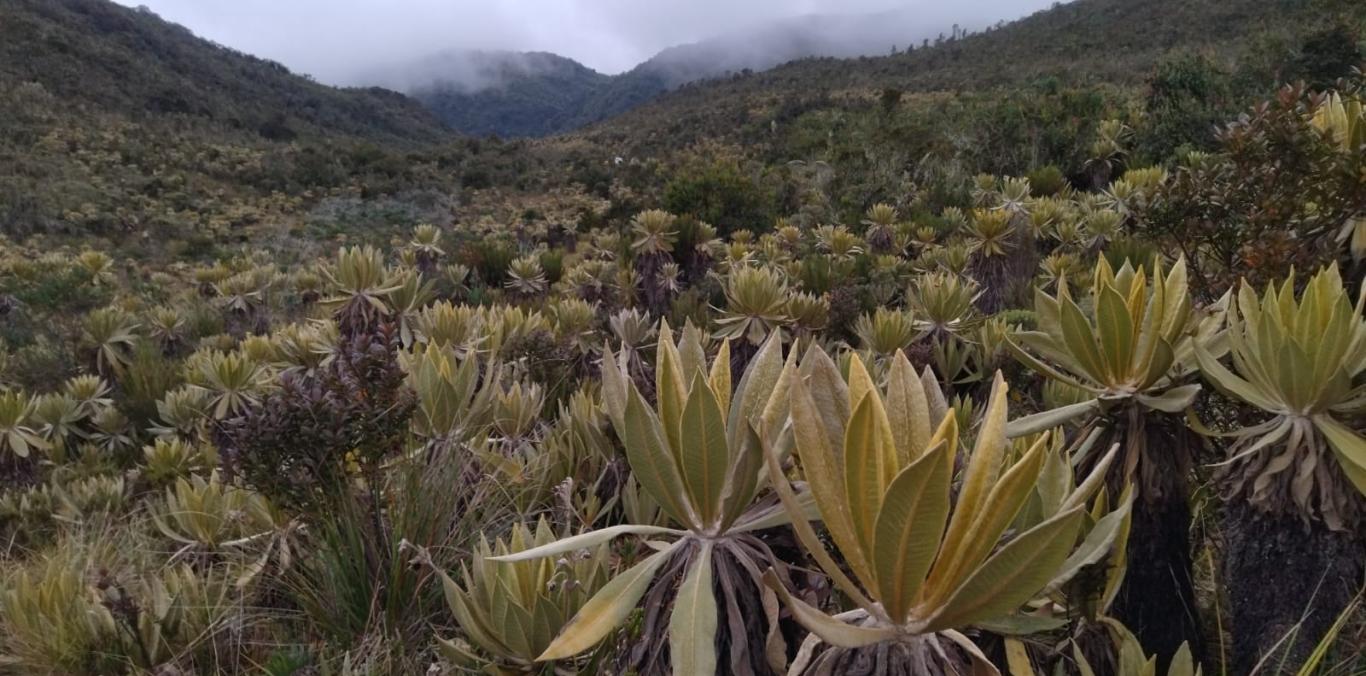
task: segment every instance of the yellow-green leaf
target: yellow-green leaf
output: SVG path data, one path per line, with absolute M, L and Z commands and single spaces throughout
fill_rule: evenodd
M 955 548 L 951 550 L 946 545 L 934 571 L 935 590 L 934 600 L 941 601 L 988 556 L 1007 527 L 1012 523 L 1031 494 L 1040 472 L 1047 447 L 1047 439 L 1041 437 L 1028 452 L 994 483 L 984 504 Z M 958 508 L 962 509 L 961 497 Z
M 670 649 L 673 674 L 712 674 L 716 672 L 717 657 L 714 645 L 717 628 L 717 607 L 712 588 L 712 542 L 706 541 L 702 545 L 678 591 L 669 625 Z
M 646 525 L 625 524 L 596 530 L 586 533 L 557 540 L 547 544 L 525 549 L 500 556 L 488 556 L 487 560 L 507 563 L 528 561 L 592 548 L 624 535 L 637 535 L 684 534 L 683 531 L 656 526 Z
M 903 470 L 893 481 L 886 493 L 878 516 L 873 550 L 881 601 L 894 622 L 903 622 L 914 603 L 937 552 L 949 512 L 952 459 L 948 457 L 950 445 L 942 442 L 937 447 Z
M 670 456 L 676 458 L 680 450 L 680 431 L 682 412 L 687 399 L 686 379 L 692 375 L 683 371 L 679 353 L 673 341 L 666 322 L 661 329 L 657 350 L 656 381 L 656 397 L 660 420 L 668 445 Z
M 1084 513 L 1080 507 L 1061 514 L 1018 536 L 995 553 L 960 586 L 929 622 L 926 631 L 934 631 L 962 626 L 1008 613 L 1035 596 L 1049 581 L 1070 552 Z
M 1315 425 L 1324 435 L 1335 452 L 1344 473 L 1362 494 L 1366 496 L 1366 439 L 1349 428 L 1326 415 L 1321 415 L 1314 418 Z
M 727 427 L 731 445 L 735 445 L 743 435 L 745 422 L 763 413 L 774 397 L 781 396 L 786 401 L 786 392 L 777 392 L 784 369 L 780 332 L 774 332 L 750 361 L 741 377 L 728 410 Z M 759 427 L 760 434 L 767 432 Z
M 822 418 L 803 379 L 796 378 L 791 389 L 792 417 L 797 453 L 803 467 L 807 482 L 825 524 L 835 544 L 859 580 L 871 585 L 874 579 L 870 566 L 856 535 L 845 494 L 842 466 L 837 463 L 822 424 Z M 775 458 L 767 458 L 771 475 L 776 474 L 775 481 L 783 475 L 777 471 Z
M 812 515 L 807 518 L 788 519 L 799 540 L 819 566 L 830 576 L 836 587 L 861 608 L 872 609 L 875 604 L 865 596 L 860 588 L 844 571 L 825 549 L 825 545 L 811 526 L 808 520 L 816 520 Z M 764 451 L 765 463 L 770 478 L 784 510 L 789 516 L 794 514 L 807 516 L 809 506 L 802 503 L 802 498 L 812 498 L 811 493 L 803 493 L 800 497 L 795 493 L 791 484 L 783 474 L 776 453 L 766 445 Z
M 1113 382 L 1125 382 L 1128 378 L 1133 357 L 1134 329 L 1126 300 L 1113 289 L 1106 287 L 1101 290 L 1097 301 L 1096 316 L 1105 363 Z
M 686 499 L 686 494 L 674 457 L 667 449 L 667 443 L 661 433 L 659 420 L 644 402 L 639 392 L 632 388 L 627 408 L 624 443 L 625 451 L 633 473 L 642 486 L 667 514 L 674 518 L 676 522 L 691 527 L 697 525 L 693 517 L 694 513 Z
M 888 379 L 886 406 L 899 465 L 903 467 L 912 462 L 928 450 L 928 443 L 936 423 L 930 420 L 929 405 L 921 381 L 903 351 L 898 350 L 893 360 Z
M 729 411 L 732 392 L 730 345 L 729 339 L 724 339 L 709 373 L 708 383 L 717 399 L 719 407 L 722 412 Z
M 1010 676 L 1036 676 L 1032 663 L 1025 645 L 1019 638 L 1005 638 L 1005 649 Z
M 682 418 L 682 431 L 679 459 L 684 482 L 703 526 L 713 526 L 720 507 L 720 495 L 724 487 L 730 459 L 723 415 L 717 399 L 699 373 L 695 379 Z
M 1007 419 L 1007 386 L 1002 375 L 998 370 L 991 392 L 988 406 L 981 425 L 975 447 L 969 459 L 953 515 L 941 549 L 941 563 L 935 566 L 931 580 L 937 597 L 947 593 L 944 576 L 951 573 L 953 567 L 948 564 L 959 557 L 968 544 L 966 540 L 979 514 L 986 506 L 986 502 L 999 474 L 1006 447 L 1005 430 Z
M 807 391 L 813 405 L 809 412 L 816 414 L 817 427 L 828 439 L 830 448 L 841 458 L 845 434 L 845 429 L 851 410 L 848 387 L 837 366 L 825 351 L 813 343 L 804 356 L 800 366 L 798 380 L 808 383 Z M 794 422 L 798 419 L 794 410 L 793 418 Z
M 867 553 L 872 553 L 876 517 L 881 505 L 883 489 L 882 477 L 886 472 L 883 463 L 883 452 L 875 418 L 874 405 L 875 392 L 869 392 L 857 404 L 846 431 L 846 439 L 844 447 L 844 467 L 845 489 L 852 523 L 862 550 Z
M 543 661 L 569 658 L 586 650 L 599 642 L 622 622 L 634 609 L 649 587 L 654 575 L 673 553 L 676 544 L 649 557 L 608 582 L 585 604 L 541 656 L 536 659 Z
M 1060 305 L 1060 325 L 1064 342 L 1069 352 L 1093 382 L 1108 385 L 1107 368 L 1096 342 L 1092 327 L 1078 306 L 1069 299 L 1063 299 Z
M 745 422 L 745 435 L 740 439 L 738 452 L 732 458 L 730 467 L 727 472 L 726 483 L 721 496 L 720 529 L 723 533 L 745 512 L 757 491 L 760 474 L 764 469 L 762 442 L 752 424 Z

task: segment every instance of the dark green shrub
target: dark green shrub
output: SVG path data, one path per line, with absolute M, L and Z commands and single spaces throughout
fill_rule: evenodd
M 241 415 L 222 422 L 216 432 L 226 465 L 251 485 L 282 506 L 317 513 L 345 495 L 349 484 L 348 462 L 355 462 L 365 473 L 375 472 L 382 460 L 398 452 L 406 435 L 415 402 L 395 355 L 399 340 L 391 326 L 382 326 L 372 333 L 360 332 L 344 338 L 328 367 L 313 374 L 286 373 L 281 377 L 278 390 Z
M 737 163 L 719 161 L 708 164 L 681 169 L 664 188 L 663 209 L 673 214 L 688 215 L 716 226 L 720 234 L 727 234 L 735 230 L 747 229 L 760 234 L 771 228 L 774 219 L 771 196 L 763 188 L 743 173 Z
M 1030 184 L 1031 194 L 1036 197 L 1045 197 L 1055 195 L 1062 191 L 1067 185 L 1067 180 L 1063 172 L 1055 165 L 1047 165 L 1029 172 L 1028 177 Z

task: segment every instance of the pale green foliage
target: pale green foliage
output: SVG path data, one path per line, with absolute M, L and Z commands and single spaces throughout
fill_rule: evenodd
M 515 293 L 526 296 L 537 296 L 543 294 L 547 289 L 547 281 L 539 258 L 533 255 L 526 255 L 514 259 L 509 266 L 507 273 L 508 278 L 504 286 Z
M 494 430 L 501 436 L 501 440 L 505 445 L 512 446 L 527 441 L 539 423 L 539 419 L 545 403 L 545 394 L 543 389 L 538 383 L 525 383 L 519 381 L 499 388 L 494 394 L 492 423 Z
M 75 264 L 85 271 L 90 277 L 93 284 L 97 286 L 107 285 L 114 281 L 113 259 L 103 252 L 92 250 L 85 250 L 75 258 Z
M 400 338 L 404 346 L 410 346 L 415 342 L 414 325 L 417 314 L 436 298 L 434 282 L 424 279 L 419 271 L 407 269 L 391 274 L 391 289 L 385 294 L 385 298 L 399 324 Z
M 1158 676 L 1158 656 L 1147 656 L 1136 636 L 1124 625 L 1110 618 L 1104 618 L 1103 627 L 1117 647 L 1117 651 L 1114 676 Z M 1188 645 L 1183 643 L 1172 659 L 1165 676 L 1202 676 L 1201 666 L 1194 661 Z M 1098 676 L 1099 674 L 1086 659 L 1079 646 L 1074 643 L 1072 647 L 1072 655 L 1082 676 Z
M 1292 508 L 1305 518 L 1322 518 L 1332 530 L 1347 529 L 1346 513 L 1357 501 L 1348 484 L 1366 495 L 1366 439 L 1349 423 L 1366 408 L 1366 397 L 1361 376 L 1366 370 L 1366 322 L 1363 317 L 1364 294 L 1353 305 L 1335 265 L 1314 275 L 1297 299 L 1293 274 L 1280 285 L 1269 285 L 1260 299 L 1247 283 L 1240 288 L 1236 303 L 1227 310 L 1228 342 L 1233 370 L 1227 369 L 1211 351 L 1197 344 L 1195 350 L 1203 375 L 1221 391 L 1272 416 L 1264 422 L 1237 430 L 1231 452 L 1236 484 L 1254 504 L 1280 514 Z
M 1089 427 L 1118 427 L 1114 423 L 1125 420 L 1138 421 L 1125 426 L 1123 478 L 1140 477 L 1141 494 L 1148 496 L 1167 467 L 1149 461 L 1142 425 L 1186 412 L 1201 390 L 1198 384 L 1185 382 L 1195 367 L 1196 346 L 1219 353 L 1227 349 L 1220 328 L 1226 299 L 1206 309 L 1194 310 L 1187 288 L 1185 259 L 1181 259 L 1168 272 L 1155 260 L 1151 284 L 1145 268 L 1136 269 L 1127 263 L 1116 273 L 1101 257 L 1087 297 L 1083 299 L 1087 312 L 1073 299 L 1067 284 L 1058 287 L 1056 297 L 1036 289 L 1037 331 L 1018 332 L 1009 337 L 1009 347 L 1016 357 L 1033 371 L 1091 395 L 1083 401 L 1028 416 L 1012 423 L 1011 436 L 1019 436 L 1079 420 Z
M 143 447 L 143 476 L 156 485 L 163 485 L 194 474 L 207 473 L 216 463 L 216 459 L 208 448 L 198 448 L 178 438 L 157 438 L 154 443 Z
M 608 580 L 608 550 L 605 544 L 560 558 L 545 558 L 509 563 L 496 562 L 493 557 L 515 554 L 552 543 L 556 538 L 549 525 L 542 519 L 533 532 L 521 524 L 514 525 L 508 540 L 498 539 L 492 545 L 482 537 L 467 566 L 462 564 L 458 580 L 439 570 L 447 603 L 468 642 L 441 639 L 439 644 L 447 659 L 457 664 L 467 662 L 497 665 L 519 671 L 530 671 L 564 626 Z
M 224 311 L 246 315 L 251 314 L 265 302 L 265 296 L 270 280 L 270 271 L 255 269 L 232 275 L 214 285 L 217 295 L 216 302 Z
M 161 508 L 153 510 L 152 515 L 158 530 L 167 537 L 183 545 L 211 550 L 241 545 L 249 538 L 269 531 L 272 526 L 269 507 L 262 496 L 224 482 L 215 471 L 209 478 L 194 476 L 178 479 L 173 487 L 167 489 Z
M 736 340 L 745 340 L 754 345 L 759 345 L 775 332 L 780 332 L 781 327 L 789 320 L 786 310 L 788 295 L 787 285 L 777 272 L 769 268 L 744 266 L 733 270 L 728 277 L 726 292 L 727 306 L 717 321 L 718 327 L 715 337 Z
M 234 351 L 229 353 L 215 352 L 207 354 L 201 362 L 198 372 L 199 382 L 196 386 L 208 393 L 208 405 L 214 419 L 223 419 L 233 414 L 239 413 L 248 406 L 257 404 L 266 386 L 266 374 L 256 361 L 242 353 Z
M 74 673 L 88 667 L 92 656 L 113 647 L 117 630 L 113 617 L 87 585 L 86 559 L 79 553 L 64 549 L 30 563 L 6 580 L 0 596 L 0 623 L 3 627 L 3 652 L 6 660 L 29 673 L 52 674 Z
M 455 350 L 458 354 L 463 355 L 481 345 L 484 341 L 481 331 L 484 319 L 480 309 L 466 305 L 454 305 L 444 300 L 421 309 L 414 319 L 415 337 L 417 343 L 442 345 Z
M 791 412 L 797 453 L 821 516 L 853 579 L 846 575 L 803 519 L 774 452 L 767 457 L 770 474 L 794 519 L 796 532 L 840 590 L 858 606 L 856 625 L 831 617 L 793 596 L 774 580 L 769 580 L 804 626 L 831 645 L 851 648 L 918 635 L 938 634 L 962 647 L 980 667 L 987 659 L 957 632 L 965 626 L 1007 618 L 1024 603 L 1067 576 L 1085 514 L 1084 506 L 1099 485 L 1112 454 L 1079 487 L 1069 481 L 1061 487 L 1060 499 L 1038 513 L 1036 522 L 1008 537 L 1007 530 L 1027 504 L 1051 451 L 1044 437 L 1019 457 L 1007 451 L 1007 385 L 998 372 L 972 453 L 968 454 L 956 500 L 952 488 L 958 441 L 957 417 L 948 414 L 941 394 L 928 374 L 918 376 L 902 353 L 895 358 L 884 389 L 879 388 L 856 355 L 851 359 L 847 385 L 825 352 L 812 349 L 802 361 L 803 378 L 792 381 Z
M 761 437 L 777 442 L 786 418 L 785 393 L 796 372 L 794 362 L 782 363 L 780 338 L 771 336 L 751 362 L 737 388 L 731 385 L 728 340 L 709 366 L 697 330 L 687 330 L 677 345 L 667 324 L 661 328 L 656 371 L 657 406 L 650 407 L 630 379 L 625 362 L 606 349 L 603 368 L 603 401 L 614 428 L 622 439 L 633 474 L 643 492 L 679 530 L 648 524 L 631 524 L 594 531 L 499 558 L 503 562 L 527 561 L 597 546 L 620 535 L 639 534 L 674 538 L 673 542 L 611 580 L 587 603 L 537 659 L 546 660 L 570 658 L 597 644 L 627 617 L 651 586 L 658 570 L 674 556 L 686 557 L 686 571 L 669 615 L 670 650 L 675 673 L 713 673 L 718 657 L 713 647 L 718 626 L 718 605 L 710 582 L 716 562 L 715 547 L 726 547 L 734 557 L 745 557 L 752 577 L 761 567 L 779 564 L 769 559 L 750 560 L 740 544 L 751 531 L 787 522 L 782 507 L 754 503 L 760 489 L 763 457 Z M 776 615 L 768 616 L 770 632 L 777 631 Z
M 129 353 L 133 345 L 139 325 L 134 318 L 121 310 L 111 307 L 95 310 L 86 316 L 83 339 L 87 347 L 94 351 L 95 364 L 100 373 L 116 375 L 122 374 L 129 361 Z
M 649 210 L 637 214 L 632 220 L 631 225 L 633 238 L 631 245 L 632 250 L 638 255 L 666 254 L 672 251 L 677 238 L 677 232 L 674 226 L 676 220 L 673 215 L 661 210 Z
M 651 345 L 657 333 L 655 325 L 647 315 L 635 309 L 623 309 L 610 317 L 609 324 L 613 337 L 618 345 L 624 349 L 639 350 Z
M 1020 332 L 1011 337 L 1010 346 L 1017 357 L 1035 371 L 1094 394 L 1096 404 L 1112 405 L 1132 398 L 1143 406 L 1165 412 L 1180 412 L 1186 408 L 1199 390 L 1197 385 L 1175 385 L 1174 378 L 1192 369 L 1196 344 L 1217 350 L 1223 343 L 1219 329 L 1222 303 L 1205 312 L 1194 311 L 1186 286 L 1186 266 L 1182 259 L 1166 275 L 1159 264 L 1150 285 L 1145 271 L 1126 264 L 1116 274 L 1103 258 L 1098 261 L 1094 279 L 1085 303 L 1089 313 L 1073 300 L 1067 285 L 1058 287 L 1056 297 L 1036 290 L 1037 331 Z
M 303 324 L 291 324 L 281 328 L 270 336 L 274 347 L 275 365 L 283 371 L 314 372 L 328 361 L 338 340 L 337 324 L 330 321 L 316 321 Z
M 828 325 L 830 307 L 829 302 L 824 296 L 818 296 L 801 291 L 790 294 L 787 305 L 787 312 L 790 317 L 793 327 L 798 331 L 798 335 L 809 334 L 825 329 Z
M 940 338 L 945 336 L 962 334 L 974 327 L 978 318 L 974 304 L 980 294 L 977 283 L 969 278 L 944 272 L 930 272 L 919 275 L 913 280 L 906 293 L 907 303 L 914 313 L 916 326 L 919 331 Z
M 157 407 L 159 423 L 149 430 L 161 437 L 170 438 L 194 438 L 198 436 L 212 406 L 214 394 L 206 388 L 192 385 L 186 385 L 170 391 L 157 403 Z
M 2 391 L 0 395 L 0 452 L 9 453 L 21 458 L 28 458 L 33 447 L 44 449 L 47 443 L 34 428 L 28 424 L 35 405 L 31 397 L 19 391 Z
M 864 252 L 861 240 L 846 227 L 841 225 L 836 226 L 826 225 L 816 229 L 816 240 L 818 249 L 825 252 L 838 259 L 856 256 Z
M 339 295 L 329 299 L 330 303 L 345 302 L 355 298 L 361 298 L 383 309 L 380 297 L 391 290 L 388 270 L 384 262 L 383 254 L 377 249 L 367 246 L 344 248 L 339 250 L 335 267 L 331 269 L 323 269 L 323 273 Z
M 1003 210 L 994 210 L 976 209 L 966 231 L 969 240 L 975 253 L 984 258 L 1003 256 L 1012 249 L 1010 241 L 1014 229 L 1011 223 L 1011 212 Z
M 400 353 L 400 362 L 407 374 L 408 383 L 418 395 L 418 406 L 414 426 L 417 433 L 438 442 L 463 441 L 470 439 L 491 421 L 494 399 L 499 391 L 498 380 L 491 375 L 497 371 L 497 367 L 481 369 L 480 359 L 474 355 L 459 359 L 453 349 L 444 344 L 430 342 L 414 351 Z
M 871 315 L 861 315 L 855 323 L 854 331 L 858 338 L 860 348 L 880 358 L 888 358 L 899 350 L 907 348 L 922 335 L 915 317 L 911 312 L 892 310 L 880 307 Z
M 37 398 L 34 403 L 31 419 L 38 428 L 46 443 L 44 447 L 50 458 L 59 461 L 67 459 L 70 450 L 88 436 L 85 426 L 89 416 L 81 404 L 67 393 L 48 393 Z
M 171 348 L 181 343 L 185 338 L 187 326 L 185 319 L 177 309 L 170 307 L 159 307 L 152 310 L 146 321 L 148 329 L 148 336 L 159 344 L 165 349 Z
M 1030 207 L 1031 185 L 1028 177 L 1007 177 L 1002 180 L 997 208 L 1010 213 L 1027 213 Z
M 420 257 L 424 257 L 430 260 L 435 260 L 445 255 L 444 251 L 440 246 L 442 232 L 436 226 L 428 223 L 424 223 L 416 226 L 412 237 L 408 243 L 408 247 Z

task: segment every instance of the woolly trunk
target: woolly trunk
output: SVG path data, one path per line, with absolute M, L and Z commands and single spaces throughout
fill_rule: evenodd
M 973 257 L 968 273 L 981 285 L 982 292 L 977 298 L 976 303 L 977 309 L 985 315 L 992 315 L 1010 306 L 1011 296 L 1011 263 L 1009 257 L 1015 253 L 1007 255 L 984 256 L 979 253 Z
M 1029 225 L 1027 217 L 1022 212 L 1011 216 L 1012 231 L 1009 241 L 1009 248 L 1006 254 L 995 256 L 974 256 L 970 271 L 971 275 L 978 281 L 983 290 L 976 303 L 978 310 L 984 314 L 991 315 L 1007 309 L 1025 307 L 1029 304 L 1033 289 L 1034 276 L 1039 264 L 1038 244 Z
M 665 252 L 638 255 L 635 262 L 637 272 L 640 282 L 644 305 L 651 315 L 656 317 L 665 315 L 669 309 L 670 293 L 663 283 L 660 272 L 664 264 L 671 261 L 671 257 Z
M 1134 443 L 1143 444 L 1142 452 L 1131 455 L 1124 450 L 1125 465 L 1132 463 L 1134 481 L 1138 482 L 1139 496 L 1134 505 L 1128 548 L 1127 571 L 1111 612 L 1130 629 L 1148 652 L 1157 655 L 1161 674 L 1183 642 L 1188 643 L 1195 661 L 1202 661 L 1205 653 L 1203 635 L 1192 579 L 1190 484 L 1191 453 L 1199 441 L 1180 419 L 1136 408 L 1130 411 L 1125 429 L 1113 439 L 1125 447 Z M 1115 496 L 1122 490 L 1122 475 L 1113 472 L 1110 489 Z
M 750 362 L 758 352 L 760 345 L 756 345 L 745 339 L 733 340 L 730 346 L 732 382 L 739 382 Z
M 1270 514 L 1240 500 L 1230 502 L 1225 509 L 1226 549 L 1222 568 L 1230 606 L 1232 641 L 1230 673 L 1249 674 L 1265 656 L 1266 662 L 1258 673 L 1270 674 L 1295 673 L 1358 591 L 1366 564 L 1366 533 L 1358 526 L 1355 532 L 1332 531 L 1319 522 L 1307 523 L 1297 516 Z

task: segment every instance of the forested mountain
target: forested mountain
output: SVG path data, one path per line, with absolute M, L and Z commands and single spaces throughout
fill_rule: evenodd
M 451 129 L 467 135 L 544 136 L 576 127 L 593 99 L 608 87 L 613 78 L 595 71 L 571 59 L 544 52 L 524 53 L 516 52 L 455 51 L 439 54 L 417 61 L 375 70 L 361 78 L 408 94 L 431 110 L 433 114 Z
M 733 31 L 701 41 L 670 47 L 620 75 L 602 75 L 571 59 L 543 53 L 481 52 L 451 52 L 371 72 L 360 79 L 412 94 L 455 130 L 473 135 L 540 136 L 570 131 L 620 114 L 682 85 L 708 79 L 765 70 L 789 61 L 817 56 L 849 58 L 919 47 L 932 41 L 982 27 L 980 19 L 965 18 L 951 2 L 866 15 L 809 15 Z

